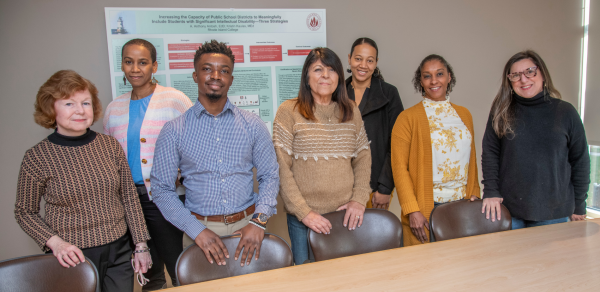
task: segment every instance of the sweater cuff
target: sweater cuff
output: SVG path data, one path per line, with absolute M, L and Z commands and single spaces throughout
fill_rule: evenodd
M 133 235 L 133 231 L 132 234 L 133 243 L 136 244 L 143 242 L 146 242 L 150 240 L 152 238 L 147 230 L 141 236 Z
M 587 210 L 586 209 L 586 201 L 584 200 L 580 200 L 582 201 L 575 201 L 575 205 L 574 214 L 577 215 L 585 215 Z
M 33 238 L 36 242 L 42 251 L 46 252 L 51 250 L 46 244 L 51 237 L 55 235 L 59 236 L 57 235 L 59 234 L 53 231 L 51 232 L 43 232 L 45 233 L 39 242 L 36 238 Z
M 497 191 L 493 191 L 485 190 L 484 188 L 483 196 L 484 200 L 486 198 L 503 198 L 499 192 Z
M 385 186 L 386 185 L 380 184 L 379 183 L 377 191 L 381 194 L 386 195 L 391 195 L 392 191 L 392 190 Z
M 307 205 L 303 206 L 305 207 L 300 208 L 296 214 L 295 214 L 299 221 L 301 222 L 303 218 L 304 218 L 313 210 Z
M 420 211 L 420 209 L 417 202 L 415 201 L 416 202 L 411 202 L 402 204 L 401 207 L 401 211 L 402 215 L 407 216 L 411 213 Z
M 360 188 L 361 189 L 355 188 L 353 192 L 353 194 L 350 200 L 359 203 L 364 206 L 366 206 L 371 194 L 371 190 L 369 189 L 367 190 Z

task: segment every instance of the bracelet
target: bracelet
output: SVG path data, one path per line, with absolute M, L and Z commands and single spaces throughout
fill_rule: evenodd
M 135 250 L 134 249 L 133 254 L 140 253 L 149 252 L 150 250 L 150 248 L 146 247 L 146 248 L 139 250 Z
M 260 228 L 264 231 L 266 230 L 266 227 L 256 222 L 251 220 L 252 221 L 248 221 L 252 224 Z
M 266 229 L 267 225 L 266 221 L 264 224 L 257 220 L 253 219 L 249 221 L 253 222 L 258 225 L 263 227 L 263 229 Z

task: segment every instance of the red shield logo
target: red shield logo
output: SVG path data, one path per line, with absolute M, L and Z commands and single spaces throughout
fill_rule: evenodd
M 311 31 L 315 31 L 319 30 L 322 24 L 322 20 L 318 13 L 312 13 L 308 15 L 306 22 L 307 26 Z

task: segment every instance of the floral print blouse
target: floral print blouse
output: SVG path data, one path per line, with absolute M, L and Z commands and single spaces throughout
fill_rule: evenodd
M 466 196 L 466 189 L 472 138 L 471 134 L 455 110 L 452 106 L 449 98 L 444 101 L 434 101 L 424 98 L 423 103 L 429 123 L 432 146 L 433 183 L 434 201 L 440 203 L 450 202 L 462 199 Z

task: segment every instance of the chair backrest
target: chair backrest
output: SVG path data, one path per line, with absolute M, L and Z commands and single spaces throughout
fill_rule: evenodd
M 512 222 L 510 213 L 504 205 L 501 205 L 501 218 L 497 218 L 495 222 L 491 222 L 491 214 L 490 219 L 486 219 L 485 214 L 481 212 L 483 200 L 476 200 L 472 202 L 469 200 L 461 200 L 437 206 L 430 215 L 430 226 L 435 240 L 438 241 L 490 233 L 508 230 L 512 229 Z
M 315 261 L 320 261 L 388 249 L 397 248 L 401 246 L 402 232 L 401 223 L 397 216 L 390 212 L 382 209 L 367 209 L 364 214 L 363 222 L 362 226 L 352 231 L 342 225 L 346 210 L 328 213 L 321 216 L 329 220 L 332 225 L 332 229 L 328 235 L 317 233 L 309 229 L 308 236 L 308 240 L 314 255 Z
M 98 271 L 92 262 L 87 257 L 85 262 L 74 267 L 66 268 L 60 265 L 56 257 L 51 254 L 45 254 L 41 255 L 34 255 L 10 259 L 0 262 L 0 291 L 22 292 L 62 292 L 67 291 L 96 292 L 100 291 Z
M 292 252 L 288 244 L 278 236 L 273 234 L 265 233 L 261 247 L 259 260 L 252 259 L 251 264 L 240 267 L 241 255 L 237 262 L 234 259 L 234 254 L 241 237 L 240 235 L 233 235 L 220 237 L 229 252 L 230 258 L 226 260 L 226 265 L 211 264 L 207 259 L 203 251 L 195 244 L 188 246 L 179 256 L 176 266 L 176 276 L 180 284 L 184 285 L 217 279 L 247 274 L 291 266 L 293 262 Z

